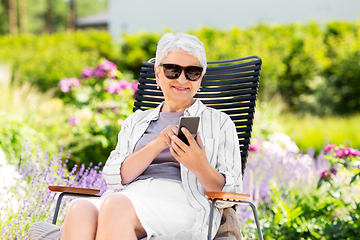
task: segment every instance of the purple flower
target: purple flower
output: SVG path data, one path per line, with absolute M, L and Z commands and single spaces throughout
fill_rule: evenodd
M 75 126 L 80 123 L 80 119 L 77 117 L 73 116 L 68 119 L 68 123 L 69 123 L 73 126 Z
M 106 72 L 102 69 L 98 67 L 96 68 L 95 69 L 93 73 L 94 76 L 97 77 L 104 77 L 106 76 Z
M 91 67 L 87 67 L 83 69 L 81 75 L 82 78 L 88 78 L 93 76 L 94 72 L 94 71 Z
M 328 170 L 325 169 L 319 172 L 318 171 L 318 175 L 319 175 L 321 179 L 325 180 L 329 180 L 334 176 L 336 175 L 337 171 L 335 168 L 332 168 Z

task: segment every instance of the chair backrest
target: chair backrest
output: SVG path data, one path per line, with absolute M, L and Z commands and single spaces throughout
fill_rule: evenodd
M 242 172 L 244 174 L 246 166 L 252 128 L 256 102 L 262 62 L 259 56 L 255 55 L 237 59 L 217 61 L 209 61 L 206 73 L 203 78 L 200 91 L 194 97 L 200 99 L 205 105 L 222 111 L 229 115 L 235 124 L 239 140 L 239 146 L 241 150 Z M 147 62 L 143 62 L 140 75 L 138 89 L 136 92 L 134 107 L 133 111 L 140 109 L 142 110 L 154 108 L 160 104 L 163 100 L 163 93 L 157 89 L 155 78 L 153 58 Z

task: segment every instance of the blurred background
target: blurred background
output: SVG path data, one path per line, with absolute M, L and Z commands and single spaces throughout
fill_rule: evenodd
M 244 1 L 240 0 L 174 1 L 156 0 L 151 2 L 143 0 L 0 0 L 0 222 L 0 239 L 28 239 L 27 230 L 34 221 L 51 221 L 54 210 L 54 194 L 47 190 L 47 185 L 60 185 L 106 189 L 100 172 L 111 150 L 115 148 L 123 120 L 131 113 L 141 64 L 154 56 L 158 40 L 167 31 L 182 31 L 195 35 L 204 43 L 208 61 L 259 55 L 263 61 L 259 91 L 249 156 L 243 183 L 245 193 L 250 193 L 260 212 L 260 221 L 266 239 L 358 239 L 360 220 L 360 6 L 360 0 L 305 0 L 301 1 L 273 0 Z M 256 239 L 256 233 L 251 212 L 245 208 L 239 208 L 238 214 L 243 224 L 242 231 L 245 239 Z M 69 199 L 65 199 L 58 222 L 62 223 Z
M 306 0 L 297 2 L 281 0 L 251 2 L 234 0 L 214 1 L 196 1 L 184 0 L 177 4 L 161 1 L 150 4 L 146 1 L 93 0 L 0 0 L 0 81 L 7 94 L 2 94 L 1 108 L 8 110 L 1 121 L 10 121 L 1 123 L 2 139 L 0 144 L 9 157 L 12 150 L 19 150 L 23 139 L 38 142 L 43 148 L 56 149 L 60 146 L 74 150 L 70 161 L 77 162 L 104 162 L 108 153 L 116 144 L 116 137 L 110 137 L 121 128 L 119 124 L 112 126 L 94 123 L 93 110 L 104 106 L 90 106 L 86 98 L 92 90 L 74 90 L 68 93 L 63 92 L 57 83 L 64 78 L 80 78 L 82 69 L 95 66 L 105 59 L 115 63 L 119 72 L 118 79 L 134 82 L 138 78 L 141 63 L 153 57 L 158 39 L 167 31 L 186 31 L 197 36 L 204 42 L 209 60 L 228 59 L 258 54 L 263 60 L 262 76 L 253 139 L 265 139 L 270 132 L 281 132 L 290 136 L 304 152 L 311 147 L 317 155 L 326 143 L 344 144 L 360 149 L 360 123 L 360 90 L 358 83 L 360 76 L 360 43 L 359 30 L 360 2 L 356 0 Z M 87 118 L 72 125 L 67 122 L 81 107 L 87 105 Z M 10 120 L 10 112 L 22 114 Z M 124 110 L 123 115 L 112 116 L 121 119 L 129 114 Z M 89 156 L 84 156 L 85 148 L 90 152 Z M 28 129 L 23 133 L 20 126 Z M 98 117 L 105 121 L 109 117 Z M 14 131 L 9 135 L 9 128 Z

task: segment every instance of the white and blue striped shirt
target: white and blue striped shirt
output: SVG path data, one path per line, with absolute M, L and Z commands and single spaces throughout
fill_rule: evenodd
M 234 124 L 228 115 L 222 112 L 212 108 L 206 107 L 200 100 L 196 100 L 190 107 L 185 110 L 184 116 L 200 116 L 199 130 L 200 135 L 205 147 L 206 155 L 211 165 L 219 172 L 225 176 L 226 180 L 223 192 L 242 193 L 242 187 L 241 158 L 237 134 Z M 121 184 L 120 167 L 126 157 L 133 153 L 135 145 L 146 130 L 151 121 L 158 119 L 162 103 L 155 109 L 143 111 L 139 110 L 132 114 L 123 122 L 121 130 L 118 137 L 118 142 L 116 148 L 111 153 L 103 169 L 103 177 L 109 188 L 107 193 L 123 189 L 127 186 Z M 195 225 L 188 231 L 193 231 L 207 233 L 208 217 L 210 209 L 209 202 L 205 195 L 205 190 L 196 176 L 184 166 L 180 163 L 181 178 L 183 187 L 190 202 L 194 208 L 198 210 L 197 220 Z M 213 235 L 214 237 L 220 224 L 222 210 L 215 211 L 215 225 L 213 229 Z

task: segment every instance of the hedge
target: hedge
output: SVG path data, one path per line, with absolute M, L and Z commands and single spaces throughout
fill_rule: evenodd
M 237 28 L 227 29 L 218 29 L 206 27 L 188 31 L 197 36 L 205 45 L 208 60 L 228 59 L 241 57 L 254 54 L 262 57 L 263 63 L 261 82 L 259 91 L 260 99 L 267 100 L 276 93 L 280 93 L 291 109 L 300 112 L 308 112 L 319 115 L 339 114 L 346 115 L 360 111 L 360 89 L 357 84 L 360 77 L 360 22 L 337 22 L 333 21 L 322 25 L 312 22 L 307 24 L 257 25 L 244 29 Z M 61 78 L 75 76 L 83 67 L 94 64 L 99 58 L 104 57 L 116 63 L 120 71 L 132 73 L 134 78 L 138 77 L 140 67 L 142 62 L 154 57 L 157 43 L 163 32 L 142 32 L 131 34 L 124 33 L 121 42 L 116 43 L 107 32 L 83 32 L 79 31 L 74 34 L 65 33 L 50 35 L 0 36 L 0 61 L 10 62 L 13 66 L 14 76 L 18 76 L 23 82 L 29 81 L 38 85 L 45 91 L 56 85 Z

